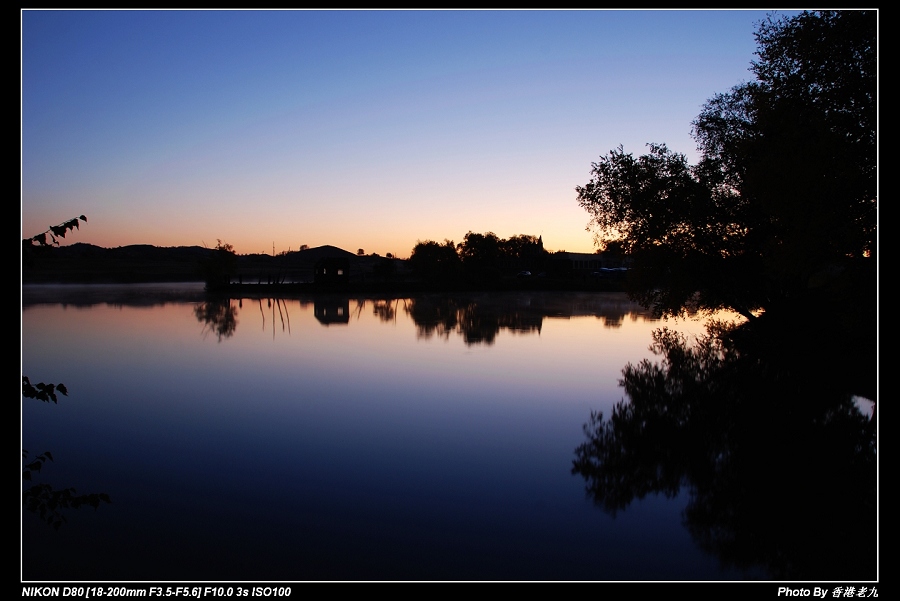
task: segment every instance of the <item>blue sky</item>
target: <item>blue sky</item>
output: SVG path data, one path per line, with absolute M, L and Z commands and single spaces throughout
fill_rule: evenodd
M 639 155 L 651 141 L 696 158 L 690 125 L 707 99 L 751 78 L 755 26 L 769 11 L 167 11 L 22 10 L 22 226 L 24 238 L 84 213 L 90 221 L 63 243 L 88 242 L 107 247 L 141 244 L 164 246 L 215 245 L 217 238 L 233 244 L 239 253 L 280 251 L 324 244 L 406 257 L 418 240 L 461 240 L 467 231 L 542 235 L 547 249 L 593 252 L 593 236 L 584 230 L 589 217 L 577 204 L 575 187 L 589 181 L 591 163 L 618 146 Z

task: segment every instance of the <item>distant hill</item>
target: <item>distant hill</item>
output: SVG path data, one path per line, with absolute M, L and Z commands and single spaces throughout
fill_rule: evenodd
M 23 250 L 22 283 L 117 283 L 202 281 L 200 266 L 203 260 L 213 256 L 215 250 L 198 246 L 160 247 L 149 245 L 134 245 L 112 248 L 106 248 L 84 243 L 58 247 L 31 247 Z M 334 246 L 326 245 L 276 256 L 260 254 L 238 256 L 238 275 L 247 279 L 265 280 L 275 278 L 288 279 L 292 281 L 307 281 L 311 279 L 313 267 L 318 260 L 328 257 L 345 257 L 351 262 L 351 268 L 362 268 L 366 258 Z
M 297 251 L 293 251 L 278 255 L 274 257 L 264 254 L 258 254 L 242 255 L 238 258 L 250 262 L 271 262 L 281 264 L 296 266 L 307 266 L 311 268 L 318 261 L 323 258 L 333 258 L 335 257 L 346 258 L 351 261 L 363 258 L 359 257 L 355 254 L 337 247 L 329 245 L 325 245 Z

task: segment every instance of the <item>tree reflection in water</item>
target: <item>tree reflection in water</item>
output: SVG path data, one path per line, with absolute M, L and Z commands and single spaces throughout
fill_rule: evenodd
M 406 311 L 416 324 L 418 337 L 426 339 L 436 335 L 445 338 L 457 331 L 464 339 L 467 345 L 483 344 L 490 345 L 495 342 L 497 334 L 503 329 L 520 333 L 540 333 L 543 319 L 548 314 L 546 307 L 538 303 L 521 306 L 517 304 L 517 297 L 511 296 L 501 300 L 495 300 L 488 302 L 460 297 L 432 297 L 411 299 L 405 307 Z
M 373 314 L 378 317 L 379 321 L 385 323 L 396 322 L 397 316 L 397 308 L 402 299 L 397 298 L 392 299 L 376 299 L 372 301 L 373 305 Z M 365 299 L 358 299 L 357 301 L 359 308 L 365 303 Z M 403 298 L 405 307 L 407 302 Z
M 620 384 L 628 397 L 616 405 L 608 419 L 596 412 L 584 427 L 587 441 L 577 447 L 571 471 L 584 477 L 589 497 L 612 516 L 650 493 L 674 497 L 684 487 L 690 495 L 682 519 L 696 542 L 726 565 L 748 570 L 763 570 L 774 579 L 865 580 L 877 578 L 877 482 L 875 418 L 860 412 L 853 395 L 859 391 L 833 372 L 835 347 L 808 346 L 798 355 L 799 340 L 786 341 L 759 328 L 714 326 L 693 344 L 681 335 L 666 329 L 657 330 L 651 350 L 662 357 L 661 364 L 646 360 L 625 366 Z
M 237 325 L 237 309 L 230 298 L 224 297 L 217 297 L 195 305 L 194 314 L 198 321 L 204 324 L 204 332 L 211 331 L 216 335 L 219 342 L 234 335 Z
M 396 323 L 401 309 L 416 324 L 417 338 L 426 339 L 436 336 L 447 339 L 451 334 L 462 336 L 466 345 L 492 345 L 502 330 L 518 334 L 540 334 L 544 318 L 595 317 L 601 319 L 607 328 L 620 328 L 627 317 L 650 319 L 649 312 L 619 294 L 544 294 L 512 293 L 485 295 L 430 295 L 418 297 L 355 298 L 355 310 L 350 311 L 350 298 L 341 296 L 316 297 L 313 301 L 315 318 L 323 325 L 348 325 L 353 315 L 357 321 L 368 305 L 380 323 Z M 196 319 L 204 326 L 203 333 L 213 332 L 219 342 L 233 336 L 238 324 L 237 315 L 245 300 L 216 295 L 207 297 L 192 308 Z M 290 333 L 290 319 L 287 300 L 278 298 L 254 298 L 247 301 L 258 303 L 264 330 L 268 329 L 267 320 L 271 319 L 273 335 L 279 322 L 283 332 Z M 302 306 L 310 300 L 297 299 Z
M 220 297 L 216 296 L 198 304 L 194 308 L 194 314 L 198 321 L 204 325 L 204 334 L 210 331 L 215 334 L 219 342 L 234 335 L 238 324 L 237 316 L 238 310 L 243 308 L 243 299 L 237 299 L 235 307 L 235 301 L 228 297 Z M 286 301 L 280 299 L 266 298 L 266 308 L 263 307 L 263 298 L 256 299 L 262 319 L 262 329 L 266 331 L 266 311 L 271 313 L 272 330 L 274 339 L 277 323 L 280 323 L 283 332 L 290 333 L 290 318 Z

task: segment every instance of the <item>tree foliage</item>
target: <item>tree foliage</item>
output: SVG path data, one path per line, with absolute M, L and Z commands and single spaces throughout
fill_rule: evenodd
M 79 217 L 73 218 L 54 226 L 51 226 L 46 230 L 38 234 L 22 240 L 22 261 L 23 267 L 33 267 L 35 263 L 35 257 L 41 253 L 47 251 L 54 246 L 59 246 L 59 240 L 65 237 L 68 232 L 76 229 L 80 229 L 80 221 L 87 222 L 86 215 L 80 215 Z
M 731 308 L 747 315 L 801 294 L 818 282 L 832 280 L 874 256 L 876 248 L 876 169 L 877 15 L 872 11 L 805 12 L 793 18 L 768 17 L 756 29 L 757 57 L 750 68 L 756 79 L 709 99 L 691 130 L 702 156 L 695 166 L 663 144 L 650 144 L 648 153 L 636 158 L 620 146 L 592 165 L 592 181 L 576 188 L 579 202 L 589 213 L 599 244 L 619 243 L 635 260 L 630 287 L 633 297 L 662 314 L 676 314 L 685 310 Z
M 49 384 L 41 382 L 32 385 L 28 377 L 23 375 L 23 388 L 22 393 L 25 398 L 32 398 L 46 402 L 58 403 L 58 398 L 56 394 L 58 392 L 64 395 L 68 394 L 67 389 L 63 383 L 55 384 Z
M 44 246 L 48 246 L 52 245 L 59 246 L 59 238 L 64 238 L 68 232 L 74 229 L 80 229 L 79 220 L 87 223 L 87 219 L 85 215 L 80 215 L 79 217 L 73 218 L 62 223 L 48 228 L 47 230 L 29 238 L 23 239 L 23 246 L 32 246 L 37 245 Z
M 464 237 L 463 241 L 457 245 L 457 250 L 464 265 L 468 268 L 481 268 L 496 267 L 502 254 L 500 238 L 492 232 L 487 232 L 483 234 L 470 231 Z
M 201 261 L 200 266 L 207 289 L 213 289 L 229 284 L 232 277 L 236 271 L 237 267 L 237 256 L 233 246 L 230 244 L 218 239 L 213 253 L 208 257 Z
M 492 232 L 478 233 L 469 231 L 458 245 L 446 238 L 442 244 L 431 240 L 417 242 L 411 253 L 408 263 L 415 274 L 423 279 L 448 283 L 461 280 L 479 285 L 494 285 L 501 277 L 501 269 L 536 269 L 543 266 L 549 254 L 544 250 L 542 239 L 537 236 L 522 234 L 503 239 Z
M 500 241 L 501 252 L 505 257 L 519 259 L 526 262 L 531 262 L 540 263 L 548 253 L 544 250 L 542 239 L 533 235 L 519 234 Z
M 460 276 L 461 264 L 456 245 L 450 240 L 445 240 L 443 244 L 430 240 L 418 242 L 412 250 L 408 263 L 413 272 L 418 276 L 428 280 L 451 280 Z
M 504 261 L 518 260 L 530 267 L 534 267 L 544 259 L 546 255 L 541 238 L 531 235 L 519 234 L 506 239 L 499 238 L 494 232 L 487 232 L 483 234 L 470 231 L 464 237 L 463 241 L 457 245 L 457 250 L 463 265 L 470 269 L 498 268 Z

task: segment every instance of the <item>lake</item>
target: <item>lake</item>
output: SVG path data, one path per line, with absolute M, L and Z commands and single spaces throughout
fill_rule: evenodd
M 133 286 L 25 286 L 22 311 L 22 372 L 33 382 L 64 383 L 69 393 L 56 403 L 22 399 L 22 446 L 33 457 L 48 450 L 52 455 L 32 480 L 82 494 L 105 493 L 113 502 L 59 511 L 66 521 L 56 528 L 36 512 L 22 511 L 22 577 L 26 580 L 103 581 L 512 580 L 666 581 L 757 580 L 773 577 L 769 561 L 737 560 L 699 535 L 689 507 L 696 498 L 687 479 L 673 489 L 644 490 L 617 512 L 606 509 L 572 465 L 593 411 L 609 416 L 626 395 L 620 383 L 624 367 L 651 358 L 652 333 L 661 326 L 693 336 L 705 332 L 700 320 L 659 321 L 618 293 L 543 293 L 430 295 L 410 298 L 359 298 L 336 295 L 301 298 L 207 298 L 199 284 Z

